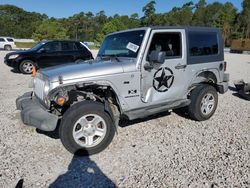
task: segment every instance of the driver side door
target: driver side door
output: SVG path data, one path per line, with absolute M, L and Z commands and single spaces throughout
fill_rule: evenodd
M 152 30 L 150 38 L 143 59 L 141 70 L 142 70 L 141 88 L 142 94 L 142 100 L 144 103 L 155 104 L 165 102 L 169 102 L 177 100 L 182 99 L 185 93 L 186 89 L 184 88 L 185 84 L 182 84 L 185 82 L 186 54 L 184 51 L 186 48 L 185 31 L 180 29 L 181 30 L 173 30 L 170 29 L 166 30 Z M 161 63 L 153 58 L 152 60 L 152 56 L 156 56 L 160 52 L 165 54 L 165 57 Z
M 37 62 L 39 67 L 42 68 L 58 65 L 62 60 L 60 55 L 61 47 L 60 42 L 56 41 L 51 41 L 53 42 L 49 42 L 45 44 L 44 45 L 44 46 L 38 50 L 37 58 Z

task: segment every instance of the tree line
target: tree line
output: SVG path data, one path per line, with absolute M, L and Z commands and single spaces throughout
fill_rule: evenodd
M 81 12 L 70 17 L 61 19 L 49 18 L 46 14 L 42 14 L 34 12 L 28 12 L 22 9 L 12 5 L 0 5 L 0 36 L 11 36 L 17 38 L 32 38 L 38 41 L 45 39 L 75 39 L 85 41 L 94 41 L 101 42 L 106 34 L 116 31 L 137 27 L 161 25 L 162 26 L 204 26 L 220 28 L 224 38 L 226 45 L 230 45 L 231 39 L 250 38 L 250 0 L 243 0 L 242 5 L 242 10 L 238 11 L 231 2 L 222 3 L 216 2 L 210 4 L 206 4 L 206 0 L 199 0 L 199 2 L 195 4 L 191 1 L 182 5 L 181 7 L 173 7 L 170 11 L 163 13 L 156 13 L 156 2 L 153 0 L 146 4 L 142 9 L 144 15 L 141 17 L 136 13 L 129 15 L 121 15 L 107 16 L 103 10 L 94 15 L 91 11 L 87 12 Z

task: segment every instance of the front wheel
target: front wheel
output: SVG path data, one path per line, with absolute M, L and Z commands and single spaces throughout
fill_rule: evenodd
M 30 60 L 24 60 L 20 63 L 19 68 L 19 70 L 24 74 L 31 74 L 34 66 L 34 62 Z
M 194 89 L 193 90 L 190 95 L 191 102 L 189 106 L 188 107 L 188 112 L 190 117 L 195 120 L 199 121 L 203 121 L 208 119 L 214 114 L 217 107 L 218 101 L 218 95 L 216 90 L 213 86 L 205 84 L 203 84 L 198 86 Z
M 77 155 L 89 155 L 98 153 L 105 149 L 111 142 L 114 136 L 115 132 L 115 127 L 113 122 L 109 115 L 105 112 L 103 104 L 97 102 L 89 101 L 85 101 L 76 104 L 69 108 L 63 116 L 59 131 L 60 135 L 61 141 L 65 148 L 70 152 Z

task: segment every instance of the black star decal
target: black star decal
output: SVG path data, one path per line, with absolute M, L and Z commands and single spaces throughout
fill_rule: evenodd
M 172 86 L 174 79 L 173 73 L 171 69 L 164 67 L 166 68 L 161 68 L 155 73 L 154 78 L 153 85 L 156 90 L 160 92 L 164 92 L 166 91 Z M 158 77 L 157 75 L 160 71 L 161 73 Z

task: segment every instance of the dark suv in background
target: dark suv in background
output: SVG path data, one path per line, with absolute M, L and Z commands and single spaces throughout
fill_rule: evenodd
M 8 53 L 5 57 L 4 62 L 9 66 L 25 74 L 31 74 L 34 66 L 38 69 L 53 66 L 70 63 L 77 63 L 86 60 L 93 59 L 92 53 L 90 51 L 87 46 L 82 43 L 78 41 L 56 41 L 44 41 L 37 44 L 32 48 L 28 50 L 24 51 L 20 51 Z

